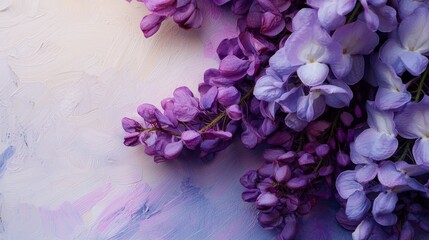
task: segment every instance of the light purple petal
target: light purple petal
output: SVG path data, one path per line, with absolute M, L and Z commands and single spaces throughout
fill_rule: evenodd
M 379 109 L 383 110 L 387 110 L 396 109 L 403 106 L 409 102 L 410 102 L 411 98 L 411 94 L 405 89 L 398 89 L 393 87 L 391 88 L 382 88 L 380 87 L 377 91 L 377 93 L 375 99 L 375 104 Z
M 398 29 L 398 35 L 403 47 L 410 51 L 414 51 L 421 54 L 429 52 L 429 9 L 424 7 L 418 9 L 411 15 L 403 20 L 400 25 Z
M 337 13 L 340 15 L 344 16 L 351 12 L 353 9 L 356 3 L 356 0 L 342 0 L 337 2 Z
M 337 3 L 335 2 L 327 2 L 321 6 L 318 11 L 318 18 L 321 24 L 325 29 L 330 30 L 336 29 L 338 27 L 344 24 L 346 20 L 345 16 L 343 16 L 337 13 Z
M 181 134 L 182 140 L 186 147 L 190 149 L 194 149 L 202 142 L 202 138 L 200 134 L 197 132 L 193 130 L 189 130 L 185 131 Z
M 322 115 L 324 111 L 326 106 L 325 101 L 323 95 L 322 97 L 316 93 L 309 92 L 311 93 L 307 96 L 303 96 L 298 99 L 297 112 L 297 116 L 301 119 L 307 122 L 309 122 L 317 118 Z
M 353 64 L 351 55 L 349 54 L 341 54 L 341 58 L 338 58 L 334 63 L 330 64 L 332 70 L 336 78 L 342 78 L 349 74 L 352 69 Z
M 297 73 L 302 82 L 307 86 L 315 86 L 319 85 L 324 82 L 329 72 L 329 69 L 327 65 L 322 63 L 314 62 L 312 63 L 308 63 L 302 66 L 301 66 L 297 69 Z
M 278 198 L 273 194 L 271 193 L 262 193 L 257 199 L 257 204 L 258 206 L 269 207 L 275 206 L 278 202 Z
M 183 148 L 183 143 L 180 141 L 176 142 L 173 142 L 166 145 L 164 151 L 164 157 L 167 159 L 172 159 L 177 158 L 180 154 Z
M 384 161 L 386 162 L 381 163 L 379 167 L 377 176 L 381 184 L 390 188 L 392 188 L 398 186 L 406 186 L 407 184 L 407 180 L 405 179 L 405 175 L 397 170 L 395 165 L 393 162 L 389 161 Z
M 314 26 L 312 25 L 318 24 L 317 10 L 310 8 L 304 8 L 300 10 L 299 10 L 293 18 L 292 21 L 292 27 L 294 31 L 296 31 L 305 27 Z M 307 1 L 307 3 L 311 5 L 309 2 L 311 1 Z
M 224 106 L 227 107 L 234 104 L 238 104 L 241 97 L 241 93 L 233 86 L 228 86 L 230 87 L 219 87 L 218 90 L 217 101 Z
M 399 133 L 403 137 L 409 139 L 413 139 L 418 138 L 425 137 L 429 135 L 429 97 L 425 96 L 419 103 L 408 103 L 406 107 L 397 113 L 394 120 Z
M 356 138 L 355 143 L 356 151 L 360 154 L 375 160 L 383 160 L 388 158 L 392 156 L 396 150 L 398 146 L 398 140 L 394 136 L 379 132 L 374 129 L 370 128 L 365 130 Z
M 341 108 L 349 105 L 350 102 L 353 97 L 353 93 L 348 85 L 343 82 L 343 81 L 332 79 L 328 81 L 332 84 L 328 85 L 322 85 L 315 87 L 311 88 L 314 89 L 320 89 L 325 99 L 326 104 L 332 107 L 337 108 Z
M 243 115 L 243 114 L 240 108 L 237 104 L 236 104 L 229 106 L 226 110 L 227 114 L 229 118 L 236 121 L 241 119 Z
M 277 77 L 272 75 L 265 75 L 256 81 L 256 84 L 253 93 L 256 98 L 263 101 L 272 102 L 279 98 L 285 91 L 285 89 L 283 89 L 283 81 Z
M 406 69 L 410 73 L 415 76 L 419 76 L 425 70 L 429 60 L 424 56 L 416 52 L 409 51 L 405 51 L 401 54 L 400 58 Z M 427 41 L 429 42 L 429 37 Z
M 283 48 L 281 48 L 270 58 L 269 63 L 271 69 L 272 69 L 281 76 L 287 76 L 296 71 L 297 67 L 303 63 L 301 62 L 296 63 L 298 62 L 293 63 L 289 61 L 288 57 L 290 57 L 290 55 L 286 54 L 286 50 L 283 46 Z
M 374 102 L 368 101 L 367 100 L 366 108 L 367 106 L 368 118 L 368 125 L 372 128 L 379 132 L 385 133 L 389 135 L 396 136 L 397 132 L 395 126 L 394 120 L 393 119 L 394 115 L 392 111 L 381 110 L 377 109 Z
M 405 67 L 400 57 L 406 50 L 403 49 L 398 40 L 390 38 L 385 42 L 381 48 L 380 53 L 380 57 L 383 62 L 389 65 L 394 69 L 397 74 L 401 74 L 405 71 Z
M 292 175 L 292 174 L 291 170 L 289 166 L 286 165 L 279 168 L 275 171 L 275 178 L 277 182 L 285 182 L 289 180 Z
M 390 32 L 396 29 L 398 23 L 397 20 L 396 11 L 394 8 L 390 6 L 384 5 L 385 6 L 378 7 L 374 7 L 373 9 L 377 16 L 378 16 L 379 22 L 378 30 L 381 32 Z
M 421 164 L 427 166 L 429 166 L 429 138 L 427 137 L 423 138 L 421 138 L 416 140 L 416 142 L 415 142 L 412 150 L 414 158 L 417 164 Z
M 352 62 L 352 66 L 351 70 L 343 79 L 343 81 L 349 85 L 353 85 L 360 81 L 363 77 L 365 73 L 365 64 L 364 57 L 359 55 L 355 55 L 351 57 Z
M 216 100 L 216 99 L 218 92 L 217 87 L 215 86 L 211 86 L 210 88 L 210 85 L 203 83 L 204 84 L 200 84 L 199 89 L 201 96 L 200 100 L 201 106 L 204 109 L 209 110 L 213 105 Z
M 363 191 L 356 191 L 352 194 L 351 194 L 347 200 L 345 211 L 345 212 L 347 216 L 350 220 L 358 220 L 363 218 L 370 208 L 371 207 L 371 203 Z
M 397 219 L 396 215 L 392 214 L 398 200 L 397 194 L 394 192 L 387 192 L 389 193 L 382 192 L 375 198 L 373 206 L 372 213 L 376 222 L 383 226 L 390 226 L 396 223 Z
M 374 226 L 373 221 L 368 219 L 364 219 L 366 220 L 361 221 L 359 225 L 357 227 L 352 234 L 352 236 L 353 240 L 367 240 L 372 232 L 372 230 Z
M 367 164 L 360 168 L 356 170 L 356 180 L 361 183 L 366 183 L 373 180 L 377 175 L 378 165 L 374 163 L 369 163 L 371 164 Z
M 219 70 L 222 75 L 232 80 L 237 80 L 242 78 L 245 76 L 250 65 L 250 61 L 246 60 L 239 59 L 239 58 L 233 55 L 228 55 L 228 56 L 221 60 L 220 64 L 219 65 Z
M 360 21 L 355 21 L 355 22 L 347 24 L 338 28 L 334 33 L 332 37 L 334 41 L 339 42 L 343 48 L 343 54 L 356 55 L 367 55 L 371 53 L 378 44 L 379 38 L 377 34 L 369 30 L 366 24 Z
M 336 188 L 338 192 L 339 195 L 344 199 L 348 199 L 351 195 L 357 191 L 361 191 L 363 190 L 363 186 L 355 180 L 355 171 L 347 170 L 339 174 L 336 181 Z
M 351 161 L 355 164 L 370 164 L 373 162 L 370 159 L 360 154 L 356 151 L 355 144 L 353 141 L 350 145 L 350 157 Z
M 298 86 L 300 87 L 295 87 L 286 92 L 277 99 L 276 101 L 280 106 L 283 112 L 289 113 L 292 112 L 296 112 L 297 110 L 297 103 L 299 98 L 304 95 L 303 89 L 302 86 Z

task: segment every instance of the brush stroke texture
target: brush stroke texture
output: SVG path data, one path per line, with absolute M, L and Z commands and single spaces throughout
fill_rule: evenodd
M 235 19 L 224 14 L 220 9 L 208 4 L 203 10 L 214 20 L 205 22 L 205 29 L 184 32 L 172 24 L 165 24 L 157 35 L 150 39 L 144 39 L 138 27 L 140 19 L 147 12 L 141 4 L 117 0 L 0 0 L 0 208 L 0 239 L 251 239 L 272 239 L 276 233 L 262 229 L 257 223 L 255 211 L 252 205 L 242 202 L 240 196 L 242 189 L 238 181 L 242 173 L 259 165 L 260 154 L 245 150 L 238 142 L 211 162 L 204 162 L 193 156 L 185 156 L 182 160 L 164 164 L 156 164 L 139 149 L 126 148 L 122 144 L 121 117 L 132 113 L 137 105 L 143 102 L 158 103 L 178 86 L 186 85 L 195 91 L 202 78 L 204 69 L 216 66 L 215 48 L 222 39 L 235 34 Z M 347 239 L 347 235 L 332 222 L 323 222 L 327 229 L 318 235 L 318 239 Z M 308 229 L 302 231 L 301 239 L 314 239 L 308 235 L 314 225 L 308 224 Z M 324 207 L 324 214 L 334 215 L 333 207 Z

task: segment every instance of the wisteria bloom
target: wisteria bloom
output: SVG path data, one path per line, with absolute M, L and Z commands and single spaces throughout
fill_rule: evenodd
M 429 60 L 425 55 L 429 53 L 429 9 L 425 7 L 420 7 L 414 11 L 414 13 L 406 17 L 400 24 L 397 31 L 397 34 L 388 40 L 381 48 L 380 56 L 382 61 L 392 66 L 396 73 L 401 75 L 403 72 L 407 71 L 416 76 L 420 75 L 424 71 L 428 64 Z
M 396 11 L 393 7 L 386 5 L 387 0 L 359 0 L 362 6 L 364 11 L 360 16 L 360 18 L 364 19 L 369 29 L 374 32 L 378 30 L 382 32 L 390 32 L 396 29 L 397 23 Z
M 345 0 L 341 1 L 333 0 L 307 0 L 306 3 L 314 8 L 318 9 L 317 15 L 320 22 L 322 26 L 328 30 L 332 30 L 342 25 L 346 22 L 346 15 L 352 11 L 356 4 L 356 0 Z
M 364 68 L 365 64 L 363 56 L 371 53 L 378 44 L 379 38 L 377 34 L 369 30 L 366 24 L 360 21 L 358 21 L 344 25 L 336 29 L 332 36 L 333 40 L 341 44 L 342 50 L 341 58 L 338 59 L 335 63 L 331 65 L 333 72 L 337 78 L 341 79 L 349 84 L 354 84 L 361 80 L 364 74 Z
M 360 134 L 356 137 L 355 143 L 356 151 L 360 154 L 366 157 L 376 160 L 383 160 L 388 158 L 392 156 L 398 147 L 397 132 L 394 120 L 393 122 L 394 114 L 392 111 L 386 111 L 380 110 L 375 106 L 374 102 L 369 101 L 367 102 L 368 122 L 369 128 L 365 130 Z
M 397 109 L 401 107 L 410 102 L 411 98 L 411 94 L 407 90 L 408 85 L 403 83 L 401 78 L 397 75 L 392 67 L 380 61 L 377 53 L 371 57 L 371 71 L 373 75 L 372 80 L 378 85 L 378 89 L 375 98 L 375 105 L 378 109 L 383 110 L 390 110 Z
M 414 158 L 417 164 L 429 166 L 429 96 L 425 95 L 421 101 L 417 103 L 412 102 L 407 104 L 405 108 L 401 111 L 396 114 L 395 119 L 396 126 L 398 130 L 400 136 L 409 139 L 416 139 L 412 150 Z
M 322 84 L 327 78 L 329 71 L 328 65 L 340 58 L 341 48 L 340 44 L 332 40 L 331 36 L 319 26 L 315 25 L 310 27 L 304 27 L 292 33 L 285 43 L 284 47 L 278 50 L 270 59 L 270 67 L 282 77 L 290 75 L 292 73 L 297 72 L 298 75 L 303 84 L 307 86 L 316 86 Z

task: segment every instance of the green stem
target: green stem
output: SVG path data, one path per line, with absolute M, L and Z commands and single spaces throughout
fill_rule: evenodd
M 398 161 L 400 161 L 404 160 L 409 150 L 410 143 L 408 142 L 407 142 L 404 148 L 403 152 L 399 158 Z
M 423 73 L 418 86 L 416 95 L 414 101 L 414 102 L 418 102 L 420 98 L 420 96 L 423 91 L 424 82 L 429 72 L 429 64 L 428 66 L 424 73 Z
M 174 132 L 161 128 L 155 127 L 151 127 L 153 128 L 144 129 L 142 132 L 160 131 L 171 135 L 177 136 L 181 136 L 181 134 Z
M 328 136 L 328 141 L 330 140 L 333 135 L 336 128 L 336 125 L 338 121 L 341 114 L 341 113 L 342 112 L 338 111 L 334 120 L 332 124 L 332 126 L 330 130 L 330 132 Z
M 227 116 L 226 110 L 225 110 L 222 112 L 214 119 L 207 125 L 198 131 L 201 133 L 204 132 L 209 129 L 216 125 L 217 123 L 225 117 Z M 239 103 L 240 107 L 242 103 L 245 101 L 251 96 L 252 96 L 253 92 L 253 87 L 240 99 Z
M 355 7 L 353 11 L 349 17 L 347 21 L 347 23 L 350 23 L 354 21 L 361 7 L 361 6 L 360 2 L 357 2 Z

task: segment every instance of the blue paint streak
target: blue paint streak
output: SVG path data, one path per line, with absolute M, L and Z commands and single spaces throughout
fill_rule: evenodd
M 0 175 L 1 177 L 6 167 L 6 162 L 14 155 L 16 150 L 15 147 L 11 146 L 9 146 L 4 152 L 0 154 Z

